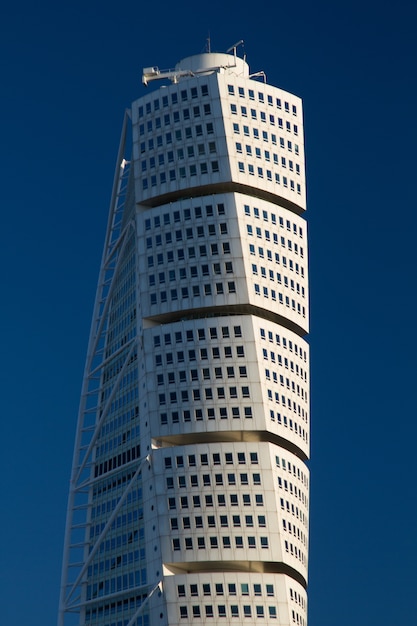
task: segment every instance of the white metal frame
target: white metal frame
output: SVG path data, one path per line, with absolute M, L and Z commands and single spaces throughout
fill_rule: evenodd
M 93 547 L 89 551 L 86 541 L 89 518 L 89 500 L 92 487 L 95 481 L 93 469 L 95 444 L 123 374 L 136 345 L 136 338 L 120 348 L 119 353 L 124 355 L 124 363 L 114 382 L 110 396 L 103 406 L 99 396 L 101 379 L 103 368 L 109 361 L 105 356 L 105 343 L 108 311 L 119 263 L 131 229 L 135 229 L 134 219 L 123 226 L 123 219 L 130 164 L 125 158 L 127 132 L 130 119 L 130 111 L 125 112 L 116 166 L 106 234 L 94 307 L 93 319 L 91 327 L 80 402 L 70 484 L 66 521 L 58 618 L 58 626 L 79 623 L 77 618 L 80 613 L 89 603 L 85 598 L 86 576 L 88 567 L 121 506 L 140 473 L 144 464 L 150 461 L 148 457 L 135 461 L 135 471 L 133 477 L 124 490 L 115 509 Z M 111 359 L 117 356 L 117 352 L 112 354 Z

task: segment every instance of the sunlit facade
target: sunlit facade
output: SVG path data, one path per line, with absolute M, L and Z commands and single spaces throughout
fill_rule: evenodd
M 300 98 L 262 82 L 262 75 L 250 76 L 249 66 L 234 53 L 207 53 L 186 58 L 171 71 L 144 69 L 144 83 L 162 80 L 131 105 L 124 122 L 86 364 L 74 456 L 65 539 L 59 626 L 173 626 L 191 624 L 266 624 L 306 626 L 309 486 L 309 423 L 308 275 L 302 106 Z

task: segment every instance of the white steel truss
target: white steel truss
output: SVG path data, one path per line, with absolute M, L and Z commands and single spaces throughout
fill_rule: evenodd
M 85 594 L 86 576 L 88 567 L 141 471 L 144 464 L 150 460 L 146 457 L 135 461 L 131 480 L 127 483 L 111 516 L 93 545 L 87 542 L 87 531 L 89 523 L 89 509 L 92 487 L 96 481 L 93 469 L 96 442 L 112 401 L 128 364 L 133 356 L 136 346 L 136 338 L 131 340 L 107 357 L 105 348 L 109 306 L 120 262 L 129 237 L 135 227 L 134 221 L 124 222 L 124 215 L 130 164 L 125 157 L 127 133 L 131 112 L 126 111 L 124 118 L 116 166 L 105 241 L 100 270 L 86 360 L 78 418 L 67 511 L 58 620 L 58 626 L 77 624 L 80 611 L 88 605 Z M 100 395 L 103 368 L 117 356 L 121 358 L 122 365 L 114 381 L 108 398 L 103 404 Z

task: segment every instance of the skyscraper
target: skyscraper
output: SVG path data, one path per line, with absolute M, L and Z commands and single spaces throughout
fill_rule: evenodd
M 268 84 L 262 71 L 251 76 L 246 61 L 238 57 L 234 46 L 229 54 L 205 53 L 183 59 L 173 71 L 145 68 L 142 82 L 165 81 L 133 103 L 125 115 L 88 350 L 77 429 L 65 537 L 59 626 L 168 626 L 192 624 L 251 624 L 261 620 L 267 624 L 306 626 L 309 482 L 309 349 L 304 337 L 308 331 L 308 282 L 303 133 L 301 99 Z

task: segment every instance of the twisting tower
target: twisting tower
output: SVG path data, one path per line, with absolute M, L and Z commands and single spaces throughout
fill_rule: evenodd
M 160 626 L 255 623 L 305 626 L 308 545 L 309 357 L 305 335 L 308 331 L 308 284 L 303 130 L 300 98 L 267 84 L 262 72 L 251 76 L 246 61 L 236 56 L 236 46 L 227 54 L 207 53 L 183 59 L 174 70 L 163 72 L 154 67 L 144 69 L 143 83 L 163 78 L 171 82 L 139 98 L 125 115 L 84 376 L 72 472 L 65 539 L 59 626 Z M 126 155 L 127 136 L 133 147 Z

